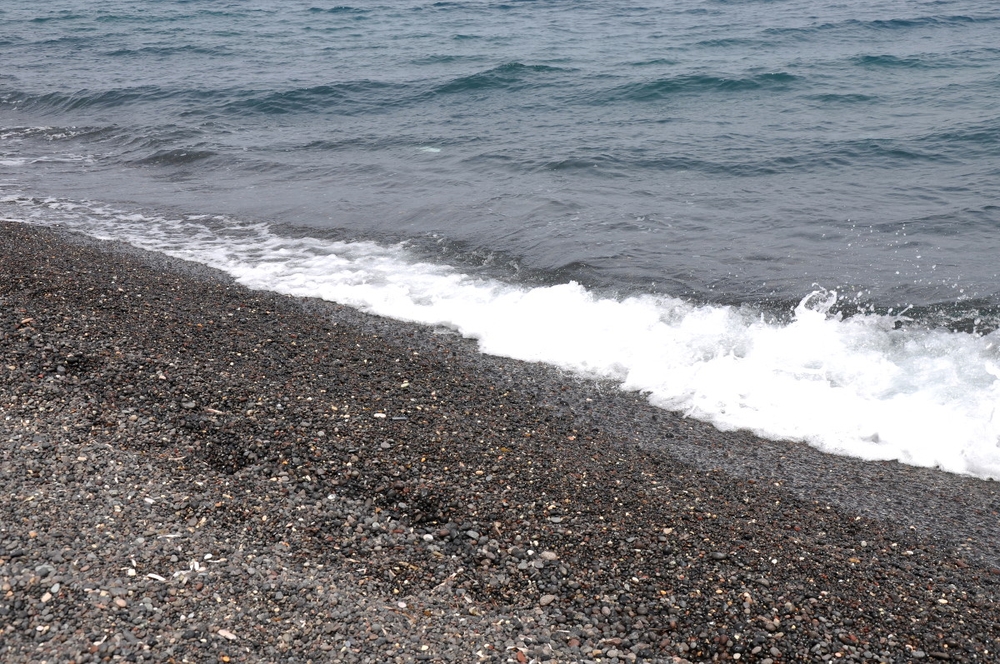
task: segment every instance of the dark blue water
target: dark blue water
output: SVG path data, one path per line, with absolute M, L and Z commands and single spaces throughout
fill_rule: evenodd
M 715 422 L 869 458 L 886 458 L 1000 478 L 1000 166 L 1000 5 L 984 0 L 821 0 L 628 2 L 567 0 L 327 2 L 320 0 L 6 1 L 0 5 L 0 218 L 67 227 L 216 265 L 252 286 L 337 300 L 385 315 L 450 327 L 479 340 L 484 350 L 621 380 L 627 388 L 647 391 L 654 403 Z
M 966 298 L 996 299 L 1000 194 L 1000 8 L 986 1 L 579 2 L 568 0 L 501 2 L 171 2 L 6 1 L 0 11 L 0 178 L 23 193 L 251 219 L 333 231 L 340 237 L 407 240 L 469 270 L 484 262 L 527 278 L 576 279 L 590 285 L 690 295 L 714 301 L 797 300 L 815 283 L 863 293 L 861 300 L 886 306 L 943 304 Z

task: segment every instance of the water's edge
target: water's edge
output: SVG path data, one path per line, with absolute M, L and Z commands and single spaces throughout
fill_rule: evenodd
M 615 381 L 584 379 L 548 365 L 482 354 L 474 342 L 439 328 L 382 317 L 316 298 L 295 298 L 307 313 L 348 326 L 401 347 L 412 347 L 431 356 L 446 358 L 459 370 L 482 372 L 498 385 L 509 384 L 532 395 L 553 413 L 575 417 L 581 427 L 610 434 L 626 449 L 632 446 L 664 450 L 680 462 L 710 474 L 724 473 L 735 479 L 772 483 L 810 503 L 828 505 L 894 525 L 901 532 L 914 530 L 948 544 L 968 558 L 1000 565 L 1000 501 L 996 482 L 888 461 L 868 461 L 825 453 L 801 443 L 768 440 L 744 431 L 722 431 L 708 424 L 652 406 L 644 394 L 622 390 Z M 145 250 L 117 240 L 102 240 L 64 229 L 31 226 L 33 232 L 44 233 L 56 252 L 60 242 L 85 244 L 109 253 L 193 279 L 235 284 L 231 274 L 204 264 Z M 0 221 L 0 237 L 8 236 L 7 223 Z

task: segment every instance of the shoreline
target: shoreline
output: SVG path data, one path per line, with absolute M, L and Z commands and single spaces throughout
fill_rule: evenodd
M 211 268 L 54 230 L 3 222 L 0 226 L 1 403 L 0 440 L 0 651 L 5 661 L 413 661 L 696 662 L 906 661 L 926 656 L 957 661 L 993 661 L 1000 646 L 1000 519 L 996 483 L 892 462 L 866 462 L 711 427 L 652 407 L 640 396 L 534 364 L 481 355 L 472 341 L 322 302 L 248 290 Z

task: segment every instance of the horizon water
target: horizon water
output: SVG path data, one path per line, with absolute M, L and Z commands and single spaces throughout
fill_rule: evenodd
M 99 10 L 79 0 L 37 4 L 16 0 L 0 8 L 0 219 L 62 227 L 218 267 L 250 287 L 341 302 L 383 316 L 449 328 L 478 341 L 481 351 L 551 365 L 648 394 L 649 402 L 728 429 L 745 428 L 765 437 L 803 441 L 826 451 L 1000 479 L 1000 268 L 1000 48 L 994 45 L 1000 9 L 981 0 L 844 2 L 795 0 L 588 4 L 568 0 L 433 2 L 406 0 L 350 5 L 304 1 L 103 3 Z

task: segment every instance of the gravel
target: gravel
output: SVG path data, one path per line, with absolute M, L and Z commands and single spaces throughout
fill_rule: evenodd
M 800 444 L 763 441 L 745 432 L 723 432 L 650 407 L 638 396 L 537 366 L 478 355 L 470 341 L 329 304 L 246 290 L 215 271 L 152 254 L 45 229 L 0 222 L 0 661 L 9 662 L 478 662 L 824 662 L 995 661 L 1000 644 L 995 483 L 889 463 L 867 463 L 823 455 Z

